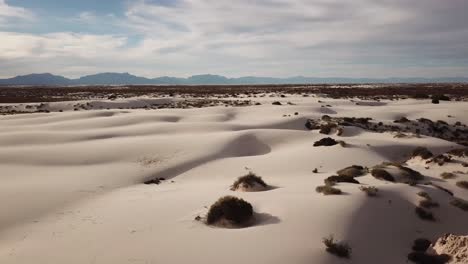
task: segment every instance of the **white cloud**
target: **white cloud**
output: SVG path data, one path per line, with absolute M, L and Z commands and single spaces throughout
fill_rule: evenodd
M 20 7 L 15 7 L 7 4 L 5 0 L 0 0 L 0 28 L 9 26 L 8 22 L 12 20 L 13 19 L 19 19 L 30 20 L 34 17 L 33 13 L 28 10 L 25 9 Z
M 369 77 L 402 76 L 458 75 L 468 70 L 468 18 L 465 14 L 468 4 L 465 0 L 442 1 L 438 0 L 415 1 L 399 0 L 355 0 L 351 1 L 331 0 L 179 0 L 163 5 L 144 0 L 130 1 L 124 16 L 114 15 L 101 16 L 91 12 L 81 12 L 73 19 L 78 23 L 86 24 L 90 27 L 112 24 L 118 35 L 103 35 L 79 33 L 22 34 L 1 32 L 0 59 L 7 60 L 12 74 L 22 65 L 29 71 L 37 65 L 38 70 L 75 76 L 100 71 L 127 71 L 148 76 L 169 75 L 185 76 L 200 73 L 213 73 L 231 76 L 256 75 L 363 76 Z M 0 20 L 5 6 L 15 9 L 18 17 L 28 17 L 26 10 L 9 6 L 0 0 Z

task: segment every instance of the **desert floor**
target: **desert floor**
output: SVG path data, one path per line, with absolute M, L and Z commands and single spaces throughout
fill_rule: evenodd
M 361 184 L 339 183 L 335 186 L 343 191 L 343 195 L 324 195 L 314 191 L 326 178 L 349 165 L 360 165 L 370 168 L 383 162 L 405 162 L 417 146 L 426 147 L 435 155 L 464 147 L 451 141 L 425 135 L 396 137 L 397 132 L 386 131 L 381 133 L 347 125 L 341 135 L 325 135 L 304 126 L 308 119 L 319 119 L 324 115 L 335 117 L 370 117 L 376 122 L 391 124 L 402 117 L 414 120 L 421 118 L 446 121 L 450 126 L 458 122 L 468 124 L 468 103 L 451 101 L 433 105 L 430 100 L 416 99 L 367 101 L 289 95 L 285 97 L 265 96 L 254 100 L 262 104 L 242 107 L 219 106 L 185 109 L 123 109 L 127 106 L 167 103 L 172 98 L 154 99 L 142 97 L 113 100 L 48 103 L 46 107 L 52 112 L 0 116 L 0 264 L 45 264 L 58 263 L 77 264 L 236 263 L 294 264 L 331 263 L 406 263 L 414 240 L 421 237 L 434 240 L 446 233 L 468 235 L 468 213 L 450 204 L 455 197 L 468 201 L 468 191 L 456 185 L 457 181 L 468 180 L 467 156 L 441 165 L 413 157 L 405 165 L 425 175 L 423 182 L 413 185 L 383 181 L 368 174 L 356 178 Z M 208 226 L 194 218 L 206 214 L 209 206 L 223 195 L 239 196 L 252 204 L 256 213 L 255 224 L 245 228 L 231 229 Z M 234 192 L 229 189 L 235 179 L 249 172 L 254 172 L 275 188 L 262 192 Z M 330 235 L 348 243 L 352 249 L 351 259 L 339 258 L 326 252 L 321 239 Z M 420 191 L 426 191 L 441 206 L 430 209 L 436 221 L 421 220 L 415 213 Z M 347 142 L 344 147 L 339 145 L 314 147 L 314 142 L 327 136 Z M 358 188 L 367 185 L 379 188 L 378 197 L 369 197 Z M 75 103 L 95 105 L 95 110 L 73 111 Z M 455 172 L 456 179 L 440 178 L 442 172 Z M 147 179 L 166 178 L 159 184 L 143 184 Z M 452 191 L 453 196 L 433 185 L 429 182 Z M 283 105 L 271 105 L 277 100 Z

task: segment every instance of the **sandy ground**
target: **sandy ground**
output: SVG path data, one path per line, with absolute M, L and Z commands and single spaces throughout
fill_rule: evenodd
M 263 105 L 243 107 L 228 107 L 220 106 L 196 109 L 124 110 L 113 108 L 106 110 L 74 111 L 72 106 L 62 112 L 0 116 L 0 264 L 40 264 L 63 263 L 75 264 L 232 263 L 360 263 L 405 263 L 414 239 L 423 237 L 434 240 L 445 233 L 468 234 L 468 213 L 449 204 L 452 196 L 431 186 L 390 183 L 373 178 L 370 174 L 358 178 L 361 184 L 378 186 L 380 195 L 376 198 L 367 197 L 356 184 L 342 183 L 337 185 L 345 194 L 327 197 L 315 192 L 315 187 L 323 184 L 323 180 L 340 169 L 354 164 L 370 167 L 385 161 L 404 161 L 415 147 L 423 146 L 438 154 L 462 146 L 441 139 L 428 137 L 395 138 L 393 133 L 376 133 L 353 127 L 347 127 L 343 136 L 330 136 L 347 142 L 347 146 L 313 147 L 314 142 L 326 136 L 306 129 L 304 125 L 308 118 L 319 118 L 323 115 L 370 118 L 387 123 L 404 116 L 410 119 L 426 118 L 454 123 L 458 121 L 468 124 L 467 102 L 443 102 L 435 106 L 428 101 L 406 100 L 356 104 L 347 100 L 294 97 L 280 98 L 267 97 L 258 99 Z M 254 226 L 240 229 L 213 228 L 194 220 L 196 216 L 205 214 L 209 206 L 223 195 L 233 195 L 244 198 L 254 206 L 257 222 Z M 456 197 L 468 200 L 468 190 L 457 187 L 454 182 L 468 179 L 468 174 L 459 174 L 457 179 L 443 180 L 439 175 L 443 172 L 461 171 L 468 172 L 468 168 L 453 164 L 441 166 L 414 161 L 409 165 L 435 183 L 453 191 Z M 228 189 L 235 179 L 252 170 L 275 188 L 264 192 L 233 192 Z M 441 206 L 432 210 L 438 221 L 430 222 L 419 219 L 414 211 L 419 191 L 427 191 Z M 332 234 L 338 239 L 347 241 L 352 248 L 352 257 L 348 260 L 338 258 L 326 252 L 321 239 Z M 119 101 L 93 103 L 108 106 L 140 103 L 142 99 L 135 98 Z M 153 177 L 163 177 L 168 179 L 159 185 L 144 185 L 144 181 Z M 290 102 L 295 105 L 270 105 L 274 101 Z M 50 103 L 51 108 L 70 103 Z M 311 173 L 316 167 L 320 173 Z

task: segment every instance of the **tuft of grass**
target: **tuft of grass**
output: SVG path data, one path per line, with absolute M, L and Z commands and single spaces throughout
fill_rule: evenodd
M 347 243 L 343 242 L 336 242 L 332 234 L 328 237 L 322 239 L 323 242 L 326 248 L 326 251 L 336 256 L 343 258 L 350 258 L 351 256 L 352 249 L 351 248 Z
M 340 189 L 327 185 L 323 185 L 325 186 L 320 186 L 316 187 L 316 192 L 321 193 L 323 193 L 325 195 L 338 195 L 342 194 L 342 191 Z
M 252 218 L 253 214 L 253 208 L 251 204 L 239 198 L 231 196 L 224 196 L 219 199 L 211 206 L 208 212 L 206 222 L 208 225 L 212 225 L 224 219 L 235 225 L 240 226 L 244 225 Z
M 450 204 L 464 211 L 468 211 L 468 201 L 464 200 L 460 198 L 456 198 L 452 200 L 451 199 Z
M 468 181 L 459 181 L 456 183 L 456 187 L 457 186 L 464 189 L 468 189 Z
M 371 186 L 361 186 L 359 189 L 367 194 L 367 196 L 371 197 L 375 197 L 378 196 L 378 191 L 379 191 L 377 187 Z
M 240 177 L 234 182 L 230 189 L 233 190 L 235 190 L 239 188 L 240 186 L 245 185 L 249 187 L 252 187 L 256 185 L 254 184 L 257 184 L 266 188 L 268 185 L 264 182 L 262 178 L 258 176 L 255 173 L 251 172 L 247 173 L 249 174 Z
M 421 207 L 416 207 L 415 209 L 415 213 L 417 214 L 420 219 L 428 221 L 435 221 L 435 218 L 432 212 L 428 211 Z
M 457 177 L 454 173 L 447 172 L 443 172 L 440 176 L 441 178 L 446 179 L 453 179 Z

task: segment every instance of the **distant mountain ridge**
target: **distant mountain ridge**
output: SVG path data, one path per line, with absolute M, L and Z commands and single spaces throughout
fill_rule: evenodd
M 217 85 L 264 84 L 313 84 L 328 83 L 332 84 L 343 83 L 352 83 L 356 84 L 361 83 L 464 83 L 468 82 L 468 77 L 417 78 L 345 78 L 331 77 L 327 78 L 298 76 L 285 78 L 269 77 L 260 77 L 250 76 L 235 78 L 228 78 L 223 76 L 210 74 L 196 75 L 187 78 L 183 78 L 164 76 L 151 79 L 137 76 L 127 73 L 113 73 L 109 72 L 85 76 L 75 79 L 70 79 L 62 76 L 54 75 L 49 73 L 24 75 L 6 79 L 0 79 L 0 85 L 48 85 L 52 86 L 63 85 L 155 85 L 161 85 L 165 84 L 172 85 Z

